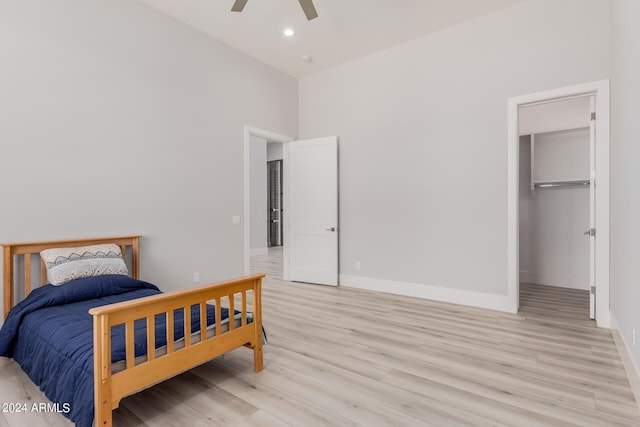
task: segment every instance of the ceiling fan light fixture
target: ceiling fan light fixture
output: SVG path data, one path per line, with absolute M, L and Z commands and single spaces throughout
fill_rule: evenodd
M 313 0 L 299 0 L 300 6 L 301 6 L 306 17 L 309 21 L 314 19 L 318 17 L 318 14 L 313 3 Z
M 236 0 L 233 5 L 231 11 L 236 12 L 242 12 L 248 0 Z
M 318 17 L 318 14 L 313 3 L 313 0 L 298 0 L 301 7 L 306 17 L 309 21 Z M 231 11 L 236 12 L 242 12 L 248 0 L 235 0 L 233 5 Z

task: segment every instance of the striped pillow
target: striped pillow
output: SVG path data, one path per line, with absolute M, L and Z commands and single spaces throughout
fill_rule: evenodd
M 44 250 L 39 253 L 47 268 L 47 275 L 49 283 L 57 286 L 68 282 L 72 280 L 81 278 L 111 274 L 115 274 L 128 275 L 128 269 L 123 259 L 120 247 L 115 244 L 103 244 L 89 246 L 69 248 L 55 248 Z

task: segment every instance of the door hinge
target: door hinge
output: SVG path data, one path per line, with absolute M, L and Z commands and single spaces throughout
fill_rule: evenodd
M 596 112 L 591 112 L 591 121 L 597 120 L 596 119 Z
M 596 288 L 595 286 L 591 286 L 590 289 L 591 294 L 596 295 Z

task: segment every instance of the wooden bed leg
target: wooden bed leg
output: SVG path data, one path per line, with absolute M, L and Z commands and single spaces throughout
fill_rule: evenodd
M 103 315 L 94 316 L 94 387 L 95 427 L 112 427 L 111 368 L 111 341 L 108 317 Z
M 254 305 L 255 344 L 253 348 L 254 354 L 254 372 L 260 372 L 263 368 L 263 352 L 262 329 L 262 309 L 261 298 L 262 276 L 254 282 L 253 294 L 255 307 Z
M 257 342 L 253 349 L 254 353 L 254 372 L 258 372 L 262 371 L 263 367 L 263 354 L 262 347 L 263 347 L 261 338 L 259 339 L 261 340 Z
M 95 423 L 95 427 L 102 427 L 106 426 L 111 427 L 112 425 L 112 410 L 108 407 L 105 408 L 104 405 L 101 405 L 101 408 L 96 407 Z M 105 410 L 101 412 L 101 409 L 105 409 Z

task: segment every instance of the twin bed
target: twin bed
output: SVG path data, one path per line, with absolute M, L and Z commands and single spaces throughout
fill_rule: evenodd
M 261 308 L 261 282 L 263 275 L 253 275 L 225 282 L 178 291 L 162 293 L 153 285 L 139 280 L 140 235 L 124 237 L 13 244 L 3 244 L 3 281 L 5 322 L 0 331 L 0 356 L 13 357 L 30 377 L 60 409 L 62 413 L 81 427 L 112 425 L 112 410 L 118 407 L 121 399 L 194 367 L 233 349 L 244 346 L 253 350 L 255 372 L 263 369 L 262 345 L 264 339 Z M 39 274 L 33 259 L 41 263 Z M 34 277 L 41 285 L 34 284 Z

